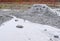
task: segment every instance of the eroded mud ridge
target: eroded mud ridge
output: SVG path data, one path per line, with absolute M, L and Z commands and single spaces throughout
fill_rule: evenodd
M 23 18 L 24 20 L 28 20 L 32 22 L 38 23 L 46 25 L 54 26 L 55 28 L 55 26 L 59 28 L 60 28 L 60 16 L 58 16 L 58 14 L 51 9 L 51 8 L 44 4 L 34 4 L 31 8 L 30 10 L 29 8 L 29 10 L 22 13 L 18 12 L 10 13 L 13 15 L 19 18 Z
M 12 17 L 8 15 L 0 15 L 0 25 L 5 22 L 10 20 L 14 17 Z

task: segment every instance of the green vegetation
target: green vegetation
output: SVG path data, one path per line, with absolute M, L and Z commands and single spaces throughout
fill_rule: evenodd
M 16 2 L 19 2 L 21 0 L 16 0 Z
M 19 4 L 15 3 L 11 4 L 2 4 L 4 3 L 0 4 L 0 9 L 13 9 L 11 8 L 15 9 L 13 8 L 18 9 L 28 9 L 26 8 L 33 6 L 29 4 Z
M 0 5 L 0 9 L 10 9 L 14 8 L 21 9 L 25 9 L 26 11 L 27 8 L 32 6 L 32 4 L 25 4 L 13 3 L 10 4 L 6 3 L 1 3 Z M 48 4 L 48 6 L 53 7 L 55 6 L 52 4 Z M 57 7 L 60 7 L 60 5 L 57 5 Z M 20 0 L 16 0 L 18 1 Z

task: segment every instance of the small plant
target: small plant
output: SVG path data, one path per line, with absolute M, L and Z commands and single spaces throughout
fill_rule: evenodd
M 2 5 L 0 5 L 0 10 L 2 7 Z

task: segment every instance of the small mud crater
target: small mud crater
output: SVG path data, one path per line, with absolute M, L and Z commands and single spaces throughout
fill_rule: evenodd
M 31 38 L 28 38 L 28 40 L 31 40 Z
M 17 22 L 19 20 L 14 20 Z
M 44 29 L 44 31 L 47 31 L 47 29 Z

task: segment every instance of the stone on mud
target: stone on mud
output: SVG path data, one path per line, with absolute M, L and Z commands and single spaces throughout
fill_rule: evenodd
M 19 28 L 23 28 L 23 26 L 22 25 L 18 25 L 15 27 Z

